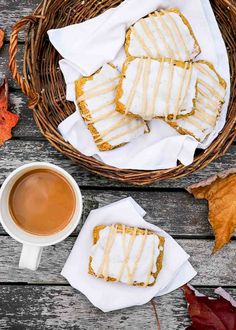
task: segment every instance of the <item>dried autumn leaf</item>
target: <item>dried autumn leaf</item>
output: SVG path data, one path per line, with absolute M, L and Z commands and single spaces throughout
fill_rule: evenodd
M 4 32 L 1 28 L 0 30 L 0 48 L 2 48 L 4 41 Z
M 3 83 L 0 87 L 0 146 L 6 141 L 12 137 L 11 133 L 11 129 L 16 126 L 17 122 L 18 122 L 19 118 L 17 115 L 12 113 L 8 111 L 8 84 L 7 79 L 8 78 L 4 77 Z
M 208 179 L 197 184 L 191 186 L 186 189 L 193 194 L 195 198 L 200 199 L 207 199 L 209 207 L 209 221 L 213 229 L 215 237 L 215 244 L 213 252 L 219 251 L 224 245 L 228 243 L 236 228 L 236 169 L 230 169 L 230 170 L 222 172 Z
M 226 291 L 221 288 L 216 289 L 215 292 L 221 296 L 217 298 L 210 298 L 203 295 L 196 291 L 193 287 L 189 285 L 182 286 L 188 305 L 188 311 L 193 324 L 185 330 L 236 330 L 236 302 Z

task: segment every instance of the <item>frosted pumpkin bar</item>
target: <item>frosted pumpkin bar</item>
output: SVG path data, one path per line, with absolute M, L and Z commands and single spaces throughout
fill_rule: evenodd
M 153 286 L 162 267 L 162 263 L 164 247 L 164 238 L 149 230 L 126 226 L 121 224 L 114 224 L 109 226 L 103 225 L 95 227 L 93 233 L 93 245 L 90 258 L 89 259 L 89 274 L 93 275 L 98 278 L 102 278 L 106 281 L 113 282 L 121 282 L 129 285 L 146 287 L 149 286 Z
M 128 57 L 122 68 L 122 75 L 117 88 L 116 101 L 116 110 L 121 113 L 146 120 L 150 120 L 154 118 L 164 118 L 167 120 L 191 114 L 193 111 L 193 106 L 196 95 L 196 75 L 192 62 L 182 62 L 164 58 L 158 59 L 144 58 Z
M 77 103 L 83 118 L 88 127 L 99 150 L 104 151 L 113 149 L 122 145 L 145 133 L 148 129 L 144 121 L 126 117 L 115 111 L 115 97 L 117 85 L 120 78 L 120 74 L 118 70 L 110 65 L 106 64 L 97 72 L 91 76 L 82 78 L 75 83 L 76 95 Z
M 128 56 L 132 56 L 141 57 L 145 56 L 154 58 L 165 57 L 183 61 L 193 60 L 201 51 L 200 47 L 189 23 L 185 17 L 180 13 L 178 9 L 172 9 L 156 11 L 141 19 L 134 24 L 128 31 L 126 37 L 125 49 Z
M 189 134 L 196 138 L 199 142 L 203 142 L 206 137 L 214 130 L 216 123 L 221 111 L 225 96 L 226 92 L 226 83 L 222 77 L 217 73 L 214 67 L 211 63 L 202 60 L 194 63 L 194 67 L 197 73 L 197 92 L 195 106 L 195 110 L 193 115 L 185 118 L 181 118 L 169 123 L 172 127 L 177 129 L 179 133 L 184 134 Z

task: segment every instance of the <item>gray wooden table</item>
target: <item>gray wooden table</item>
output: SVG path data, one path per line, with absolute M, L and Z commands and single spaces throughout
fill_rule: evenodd
M 232 146 L 224 157 L 214 162 L 204 170 L 181 180 L 159 182 L 149 187 L 139 188 L 114 182 L 91 174 L 57 152 L 49 144 L 40 134 L 33 120 L 31 112 L 27 108 L 27 100 L 11 78 L 7 68 L 10 28 L 20 17 L 30 14 L 40 0 L 0 0 L 0 26 L 6 30 L 6 42 L 4 47 L 0 52 L 0 74 L 7 73 L 10 80 L 10 107 L 12 111 L 20 115 L 20 121 L 14 132 L 13 139 L 5 144 L 0 150 L 0 185 L 10 172 L 20 165 L 33 161 L 47 161 L 59 165 L 72 174 L 81 188 L 84 200 L 84 211 L 82 221 L 77 231 L 62 243 L 44 249 L 40 266 L 36 272 L 18 269 L 18 262 L 21 249 L 21 245 L 8 236 L 0 226 L 0 329 L 34 329 L 38 330 L 51 329 L 126 329 L 157 329 L 154 311 L 151 303 L 139 307 L 135 307 L 105 314 L 97 309 L 79 292 L 70 287 L 60 273 L 63 265 L 75 241 L 77 234 L 80 229 L 90 210 L 107 204 L 127 196 L 132 196 L 148 213 L 146 219 L 168 231 L 191 256 L 191 262 L 199 274 L 192 280 L 192 284 L 204 293 L 213 294 L 213 289 L 219 286 L 226 287 L 228 292 L 236 298 L 236 285 L 235 281 L 236 267 L 236 242 L 234 237 L 231 243 L 217 254 L 211 255 L 214 237 L 207 220 L 207 203 L 203 201 L 197 201 L 184 190 L 186 186 L 208 177 L 218 171 L 236 166 L 235 154 L 236 144 Z M 180 289 L 170 294 L 156 299 L 157 307 L 162 330 L 167 330 L 185 329 L 190 323 L 187 313 L 185 300 Z M 22 59 L 23 44 L 20 44 L 20 56 Z M 23 34 L 19 38 L 23 43 Z

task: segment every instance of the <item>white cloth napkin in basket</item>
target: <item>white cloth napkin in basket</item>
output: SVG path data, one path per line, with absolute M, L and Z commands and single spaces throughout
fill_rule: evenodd
M 226 100 L 219 120 L 214 131 L 203 144 L 199 144 L 193 137 L 180 135 L 164 121 L 158 120 L 150 122 L 151 133 L 140 137 L 128 144 L 112 151 L 104 152 L 99 152 L 78 110 L 60 124 L 58 128 L 65 140 L 70 142 L 76 149 L 88 156 L 94 156 L 109 165 L 125 169 L 153 170 L 171 168 L 176 166 L 178 160 L 185 165 L 191 164 L 197 147 L 205 149 L 212 143 L 224 126 L 229 99 L 230 79 L 228 59 L 226 49 L 212 9 L 208 0 L 126 0 L 117 7 L 109 10 L 90 20 L 63 28 L 48 31 L 50 41 L 64 58 L 60 63 L 60 67 L 64 75 L 67 86 L 67 100 L 75 101 L 75 94 L 74 81 L 82 75 L 90 75 L 107 62 L 112 62 L 120 67 L 124 60 L 124 52 L 123 47 L 126 29 L 140 18 L 157 9 L 176 7 L 187 17 L 199 42 L 202 52 L 197 59 L 203 59 L 212 62 L 218 71 L 226 81 L 228 86 Z
M 81 231 L 61 273 L 69 282 L 72 286 L 80 291 L 97 307 L 103 311 L 106 312 L 132 306 L 145 304 L 155 296 L 160 296 L 168 293 L 178 288 L 191 280 L 196 274 L 196 272 L 188 261 L 189 256 L 170 235 L 156 226 L 147 222 L 142 218 L 147 213 L 130 197 L 119 201 L 98 209 L 91 211 Z M 98 225 L 105 224 L 109 225 L 115 223 L 121 223 L 130 226 L 136 226 L 142 228 L 146 228 L 159 234 L 165 237 L 163 264 L 162 269 L 158 276 L 155 286 L 145 288 L 129 286 L 121 283 L 113 283 L 98 279 L 88 274 L 88 265 L 90 253 L 93 242 L 93 228 Z

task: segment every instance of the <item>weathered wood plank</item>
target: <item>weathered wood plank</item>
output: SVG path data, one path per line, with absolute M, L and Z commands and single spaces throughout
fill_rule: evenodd
M 90 302 L 80 293 L 69 287 L 9 287 L 10 286 L 1 288 L 0 319 L 0 325 L 1 329 L 10 329 L 19 327 L 23 329 L 35 329 L 39 330 L 50 329 L 94 329 L 95 325 L 99 329 L 154 329 L 156 326 L 156 321 L 152 307 L 150 303 L 143 306 L 132 308 L 106 314 L 92 306 Z M 184 301 L 181 301 L 182 311 L 184 310 Z M 180 296 L 178 300 L 183 300 Z
M 17 22 L 23 17 L 29 15 L 31 15 L 41 1 L 42 0 L 23 0 L 19 1 L 13 0 L 0 0 L 0 27 L 4 29 L 5 29 L 6 35 L 6 41 L 10 41 L 10 36 L 11 30 L 13 25 Z M 24 41 L 24 33 L 21 32 L 19 35 L 19 41 L 22 42 Z M 82 4 L 86 5 L 86 1 L 81 0 Z
M 104 313 L 93 306 L 84 295 L 70 287 L 60 286 L 56 287 L 46 286 L 11 286 L 3 285 L 1 289 L 0 316 L 0 325 L 1 329 L 9 330 L 16 329 L 35 329 L 39 330 L 56 329 L 80 329 L 93 330 L 96 323 L 96 328 L 105 330 L 126 329 L 157 329 L 156 319 L 153 308 L 150 302 L 145 305 L 128 308 L 108 313 Z M 161 329 L 176 330 L 182 330 L 191 324 L 187 313 L 186 302 L 180 289 L 174 292 L 165 296 L 156 298 L 157 310 L 161 326 Z M 213 295 L 213 289 L 200 289 L 204 294 Z M 232 288 L 226 290 L 235 297 L 236 293 L 236 289 Z
M 45 283 L 50 284 L 59 283 L 66 283 L 65 279 L 60 274 L 62 268 L 75 241 L 75 237 L 71 237 L 64 241 L 54 246 L 44 248 L 42 256 L 42 260 L 38 271 L 34 272 L 26 270 L 22 270 L 18 269 L 18 263 L 21 249 L 21 245 L 8 236 L 2 236 L 0 239 L 1 252 L 0 257 L 0 282 Z M 233 241 L 218 253 L 214 255 L 211 254 L 213 244 L 213 240 L 206 240 L 182 239 L 178 239 L 179 243 L 191 257 L 190 260 L 198 273 L 198 275 L 192 280 L 192 284 L 203 286 L 235 286 L 236 259 L 236 241 Z
M 11 28 L 15 23 L 19 21 L 21 17 L 26 16 L 31 14 L 36 7 L 41 1 L 39 0 L 23 0 L 19 1 L 11 0 L 0 0 L 0 27 L 4 29 L 6 33 L 6 39 L 8 42 L 10 38 Z M 24 35 L 22 32 L 19 36 L 19 40 L 22 41 L 24 40 Z
M 47 141 L 29 141 L 11 140 L 6 143 L 5 146 L 0 149 L 0 185 L 6 176 L 15 168 L 23 164 L 34 161 L 46 161 L 51 162 L 62 167 L 74 176 L 76 180 L 81 186 L 112 187 L 126 188 L 130 185 L 115 182 L 96 175 L 91 174 L 58 152 L 52 147 L 51 147 Z M 205 169 L 194 174 L 176 181 L 171 180 L 155 183 L 150 187 L 163 188 L 183 188 L 190 184 L 195 183 L 206 178 L 215 173 L 231 167 L 236 167 L 236 161 L 235 155 L 236 151 L 236 147 L 234 144 L 225 155 L 225 156 L 213 162 Z
M 19 87 L 12 77 L 12 76 L 8 67 L 9 57 L 9 44 L 5 44 L 1 50 L 0 51 L 0 78 L 4 75 L 6 75 L 8 77 L 9 87 L 15 89 L 20 89 Z M 21 43 L 18 48 L 17 61 L 17 62 L 19 66 L 19 70 L 23 69 L 22 68 L 23 62 L 23 46 Z M 1 23 L 1 19 L 0 17 L 0 21 Z
M 96 308 L 79 292 L 69 287 L 58 287 L 22 286 L 18 287 L 12 286 L 2 286 L 1 291 L 0 314 L 0 325 L 1 329 L 35 329 L 39 330 L 54 329 L 89 329 L 93 330 L 95 326 L 99 329 L 157 329 L 156 320 L 153 308 L 151 303 L 144 305 L 112 312 L 106 314 Z M 158 312 L 163 329 L 176 330 L 181 326 L 189 324 L 186 307 L 182 293 L 179 291 L 165 297 L 158 298 Z
M 18 125 L 14 128 L 13 132 L 13 136 L 17 138 L 23 137 L 27 137 L 40 138 L 42 137 L 42 135 L 37 127 L 33 117 L 32 112 L 29 108 L 28 110 L 26 103 L 27 103 L 27 98 L 24 94 L 19 91 L 17 91 L 13 93 L 10 93 L 10 101 L 9 103 L 10 107 L 10 111 L 17 113 L 20 117 L 20 119 Z
M 154 192 L 133 191 L 129 192 L 119 191 L 82 190 L 84 205 L 83 217 L 77 231 L 78 232 L 86 219 L 90 211 L 96 208 L 104 206 L 121 199 L 130 196 L 132 196 L 147 212 L 146 220 L 157 225 L 176 237 L 190 237 L 193 235 L 201 237 L 212 236 L 212 231 L 207 219 L 207 202 L 193 199 L 193 197 L 186 192 L 169 192 L 165 191 L 161 192 L 158 191 Z M 0 225 L 0 233 L 4 233 L 3 229 Z

